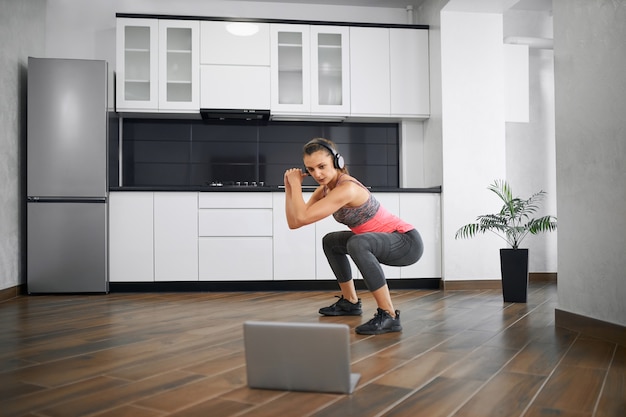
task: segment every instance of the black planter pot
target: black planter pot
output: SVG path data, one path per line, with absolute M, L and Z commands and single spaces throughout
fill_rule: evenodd
M 500 249 L 501 270 L 503 297 L 505 302 L 527 303 L 528 274 L 528 249 Z

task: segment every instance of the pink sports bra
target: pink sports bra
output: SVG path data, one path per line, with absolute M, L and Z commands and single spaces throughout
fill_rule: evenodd
M 350 181 L 362 187 L 368 191 L 369 197 L 367 201 L 358 207 L 343 207 L 336 211 L 333 216 L 337 222 L 344 224 L 350 228 L 356 234 L 371 232 L 378 232 L 389 233 L 397 231 L 403 233 L 410 231 L 415 228 L 410 224 L 405 222 L 385 209 L 375 197 L 359 181 L 352 179 L 348 179 L 342 180 L 343 173 L 337 181 L 337 185 L 345 181 Z M 324 191 L 325 196 L 328 190 L 325 186 Z

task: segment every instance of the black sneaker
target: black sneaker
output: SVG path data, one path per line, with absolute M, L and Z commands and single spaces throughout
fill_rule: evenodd
M 350 302 L 342 296 L 335 296 L 340 299 L 335 303 L 328 307 L 324 307 L 319 310 L 319 313 L 326 316 L 356 316 L 362 314 L 362 306 L 360 298 L 356 303 Z
M 358 334 L 369 335 L 375 335 L 392 332 L 398 332 L 402 331 L 402 327 L 400 323 L 400 312 L 396 309 L 396 318 L 393 317 L 386 311 L 378 307 L 377 312 L 371 320 L 355 328 L 355 332 Z

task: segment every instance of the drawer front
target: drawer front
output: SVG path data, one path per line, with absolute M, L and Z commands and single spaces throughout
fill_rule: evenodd
M 208 238 L 199 239 L 199 280 L 204 281 L 240 281 L 273 280 L 272 241 L 271 237 L 234 237 Z
M 272 193 L 258 192 L 206 192 L 199 194 L 199 208 L 272 208 Z
M 267 236 L 271 237 L 273 232 L 272 219 L 272 209 L 201 209 L 199 213 L 199 220 L 198 229 L 200 237 L 239 236 Z

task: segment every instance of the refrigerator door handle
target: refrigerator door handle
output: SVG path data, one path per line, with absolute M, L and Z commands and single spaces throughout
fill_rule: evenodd
M 27 198 L 27 202 L 32 203 L 106 203 L 108 198 L 104 197 L 47 197 L 29 196 Z

